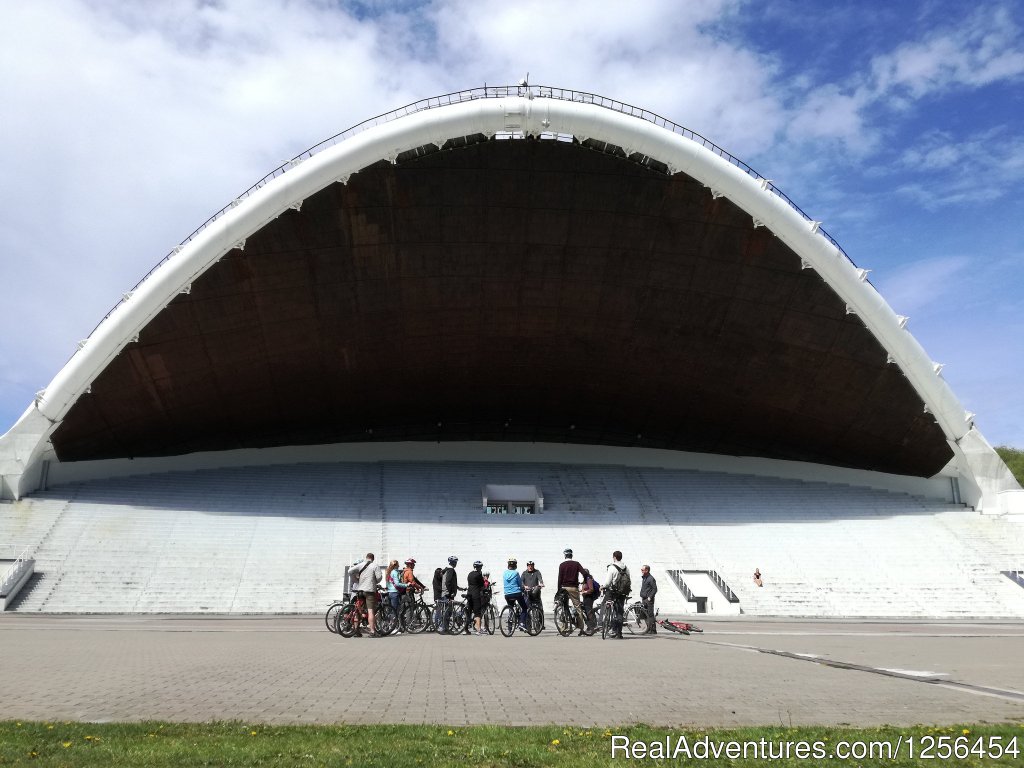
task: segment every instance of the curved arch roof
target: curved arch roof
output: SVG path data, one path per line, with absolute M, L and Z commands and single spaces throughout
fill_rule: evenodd
M 47 434 L 60 461 L 307 443 L 370 440 L 524 440 L 629 445 L 793 459 L 922 476 L 938 473 L 954 454 L 950 446 L 972 427 L 958 402 L 899 318 L 833 242 L 767 183 L 705 143 L 628 114 L 534 88 L 442 106 L 380 124 L 318 153 L 255 191 L 195 236 L 121 303 L 38 399 L 35 408 L 53 424 Z

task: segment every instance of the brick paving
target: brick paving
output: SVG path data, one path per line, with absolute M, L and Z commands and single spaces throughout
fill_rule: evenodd
M 326 631 L 321 617 L 156 617 L 38 616 L 0 615 L 0 719 L 107 721 L 169 720 L 174 721 L 240 720 L 251 723 L 470 723 L 608 725 L 642 722 L 662 726 L 731 726 L 755 724 L 901 724 L 1024 720 L 1024 675 L 1024 623 L 950 624 L 705 620 L 702 636 L 629 637 L 620 643 L 591 638 L 562 638 L 549 631 L 536 638 L 409 636 L 344 640 Z M 757 652 L 752 647 L 805 654 L 861 665 L 934 673 L 936 679 L 1004 689 L 1005 695 L 987 694 Z

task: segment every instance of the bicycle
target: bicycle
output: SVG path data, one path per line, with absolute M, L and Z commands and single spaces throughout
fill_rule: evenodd
M 325 622 L 328 630 L 333 633 L 336 633 L 337 617 L 343 610 L 347 601 L 343 600 L 335 600 L 329 607 L 325 615 Z
M 481 624 L 483 628 L 489 635 L 493 635 L 498 623 L 498 613 L 492 601 L 493 594 L 491 588 L 485 588 L 481 593 L 484 606 L 482 611 Z
M 650 618 L 646 609 L 641 601 L 637 601 L 625 608 L 625 614 L 623 620 L 623 628 L 633 634 L 644 634 L 649 630 L 650 624 Z
M 503 636 L 511 637 L 518 628 L 522 628 L 520 622 L 522 612 L 521 605 L 517 602 L 510 605 L 506 605 L 500 613 L 499 624 Z M 539 605 L 533 604 L 528 607 L 526 631 L 530 636 L 536 636 L 541 632 L 543 625 L 543 615 Z
M 442 598 L 437 629 L 438 634 L 460 634 L 466 629 L 469 619 L 469 612 L 464 596 L 454 598 Z M 457 592 L 466 592 L 465 588 L 457 587 Z
M 600 612 L 601 635 L 603 640 L 613 633 L 613 625 L 620 614 L 614 604 L 618 594 L 606 589 Z M 622 629 L 628 630 L 632 635 L 646 630 L 646 613 L 644 612 L 642 625 L 641 619 L 636 613 L 636 606 L 640 605 L 642 610 L 642 604 L 637 603 L 625 609 L 622 616 Z M 628 594 L 622 597 L 624 601 L 629 598 Z
M 702 633 L 703 631 L 699 626 L 686 622 L 679 622 L 667 620 L 660 620 L 656 623 L 667 631 L 688 635 L 692 633 Z
M 400 616 L 400 625 L 404 631 L 414 635 L 427 631 L 433 631 L 435 628 L 433 619 L 435 606 L 424 601 L 421 592 L 417 592 L 412 599 L 407 598 Z
M 368 625 L 368 616 L 365 597 L 363 593 L 357 592 L 355 596 L 342 606 L 336 615 L 335 628 L 336 633 L 345 638 L 351 637 Z M 397 628 L 397 619 L 386 597 L 378 589 L 377 593 L 378 607 L 376 611 L 375 635 L 382 637 L 388 635 Z
M 546 628 L 545 616 L 541 599 L 541 589 L 538 587 L 529 590 L 526 594 L 527 603 L 529 607 L 533 607 L 535 605 L 540 609 L 541 621 L 541 631 Z
M 556 631 L 563 637 L 570 636 L 579 626 L 579 621 L 587 634 L 592 634 L 582 610 L 577 610 L 576 606 L 570 599 L 566 592 L 559 590 L 555 596 L 554 619 Z

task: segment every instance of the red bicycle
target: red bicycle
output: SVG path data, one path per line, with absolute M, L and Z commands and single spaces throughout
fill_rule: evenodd
M 695 625 L 687 622 L 681 622 L 666 620 L 660 620 L 656 623 L 667 631 L 688 635 L 692 633 L 703 633 L 702 629 Z
M 368 618 L 365 595 L 362 591 L 355 593 L 354 597 L 342 606 L 341 610 L 337 613 L 335 629 L 336 633 L 343 637 L 348 638 L 368 629 Z M 386 636 L 397 628 L 397 619 L 385 593 L 378 589 L 377 594 L 376 625 L 375 630 L 375 636 Z

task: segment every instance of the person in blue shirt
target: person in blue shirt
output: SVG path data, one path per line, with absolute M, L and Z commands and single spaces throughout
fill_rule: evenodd
M 400 600 L 405 591 L 405 588 L 401 581 L 401 572 L 398 567 L 398 560 L 391 560 L 386 571 L 387 593 L 389 601 L 396 616 L 400 616 Z M 401 634 L 400 626 L 397 634 Z
M 528 610 L 521 576 L 517 567 L 518 563 L 516 557 L 510 557 L 507 562 L 508 567 L 503 576 L 503 590 L 506 602 L 510 606 L 518 603 L 520 607 L 520 620 L 519 625 L 521 629 L 526 629 L 528 616 Z

